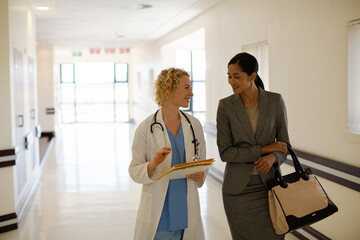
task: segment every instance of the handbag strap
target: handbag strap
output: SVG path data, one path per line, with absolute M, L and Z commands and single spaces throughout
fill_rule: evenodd
M 304 172 L 304 171 L 296 155 L 290 146 L 287 146 L 288 151 L 290 154 L 293 161 L 294 167 L 296 171 L 296 172 L 300 173 Z
M 287 147 L 288 151 L 290 154 L 294 165 L 295 171 L 296 172 L 299 174 L 302 179 L 307 180 L 310 178 L 303 168 L 298 159 L 296 155 L 290 146 L 288 145 Z M 285 188 L 287 187 L 287 184 L 282 175 L 279 168 L 278 163 L 275 168 L 275 176 L 280 185 L 281 186 Z

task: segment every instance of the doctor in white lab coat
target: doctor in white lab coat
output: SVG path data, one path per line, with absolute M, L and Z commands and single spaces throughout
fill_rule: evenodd
M 134 181 L 143 185 L 140 203 L 138 211 L 134 237 L 135 240 L 171 239 L 198 240 L 205 239 L 203 226 L 200 211 L 199 197 L 197 188 L 202 186 L 206 176 L 206 172 L 201 172 L 193 174 L 187 176 L 186 182 L 187 216 L 187 228 L 182 229 L 181 236 L 177 237 L 161 237 L 158 233 L 158 226 L 163 211 L 165 199 L 167 196 L 169 180 L 161 179 L 158 182 L 156 179 L 171 167 L 173 155 L 168 130 L 175 136 L 182 130 L 185 150 L 185 157 L 184 161 L 191 162 L 194 155 L 193 135 L 188 120 L 191 122 L 196 138 L 199 142 L 198 151 L 201 160 L 206 159 L 206 146 L 202 126 L 198 119 L 186 113 L 188 121 L 180 111 L 179 107 L 188 107 L 189 101 L 193 94 L 191 90 L 191 84 L 188 73 L 180 69 L 171 68 L 162 71 L 156 82 L 156 100 L 160 108 L 156 115 L 156 125 L 154 114 L 150 116 L 141 123 L 136 130 L 134 137 L 132 149 L 132 160 L 129 167 L 129 172 L 131 177 Z

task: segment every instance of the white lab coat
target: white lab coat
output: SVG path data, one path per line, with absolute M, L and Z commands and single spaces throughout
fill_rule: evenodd
M 147 167 L 148 163 L 159 149 L 165 146 L 171 147 L 171 145 L 162 116 L 161 108 L 157 115 L 157 122 L 160 122 L 164 128 L 163 132 L 159 124 L 153 125 L 153 135 L 150 130 L 151 123 L 154 123 L 154 113 L 141 123 L 136 130 L 134 137 L 132 149 L 132 160 L 129 167 L 129 174 L 134 181 L 143 185 L 140 203 L 138 211 L 134 237 L 135 240 L 153 240 L 158 226 L 167 192 L 169 181 L 163 179 L 158 181 L 155 179 L 171 167 L 172 154 L 169 154 L 165 160 L 155 170 L 153 174 L 149 177 L 147 173 Z M 203 226 L 200 211 L 199 197 L 197 188 L 202 186 L 204 182 L 198 183 L 188 179 L 187 182 L 188 223 L 188 227 L 184 232 L 183 240 L 200 240 L 205 239 Z M 191 130 L 190 125 L 182 114 L 179 111 L 183 131 L 186 157 L 186 161 L 191 162 L 194 154 L 193 136 Z M 199 148 L 200 160 L 206 159 L 206 146 L 202 127 L 199 120 L 188 114 L 186 114 L 192 124 L 196 137 L 200 143 Z M 206 171 L 204 181 L 206 176 Z

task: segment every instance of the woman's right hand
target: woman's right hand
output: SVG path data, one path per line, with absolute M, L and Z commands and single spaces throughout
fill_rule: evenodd
M 147 168 L 148 175 L 150 176 L 150 174 L 154 171 L 156 167 L 164 161 L 167 156 L 171 151 L 171 148 L 169 147 L 163 147 L 163 148 L 156 152 L 152 160 L 152 161 L 149 162 Z
M 152 160 L 156 166 L 157 166 L 163 162 L 167 156 L 171 151 L 171 147 L 163 147 L 163 148 L 156 152 Z
M 287 144 L 283 142 L 278 141 L 269 145 L 263 146 L 261 148 L 261 153 L 264 154 L 273 153 L 271 152 L 279 151 L 285 154 L 286 156 L 287 152 Z

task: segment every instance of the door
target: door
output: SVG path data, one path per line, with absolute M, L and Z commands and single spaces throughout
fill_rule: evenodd
M 38 138 L 35 136 L 37 135 L 36 130 L 36 107 L 35 109 L 36 99 L 36 90 L 35 92 L 36 87 L 35 76 L 34 65 L 34 61 L 32 58 L 28 58 L 28 70 L 29 92 L 29 106 L 30 110 L 29 117 L 29 123 L 30 133 L 32 137 L 28 147 L 28 151 L 30 152 L 31 160 L 31 168 L 32 170 L 36 167 L 38 160 L 37 162 L 38 150 Z
M 23 56 L 21 51 L 14 48 L 14 89 L 15 111 L 15 137 L 16 147 L 18 151 L 17 153 L 16 162 L 17 180 L 18 190 L 18 194 L 20 194 L 26 182 L 26 174 L 25 151 L 25 143 L 24 120 L 25 122 L 24 115 L 24 90 L 23 67 Z

